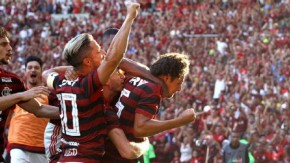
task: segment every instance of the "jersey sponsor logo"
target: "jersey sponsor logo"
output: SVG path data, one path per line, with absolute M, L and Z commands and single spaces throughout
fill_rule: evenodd
M 2 97 L 3 96 L 7 96 L 11 94 L 12 91 L 13 90 L 8 87 L 4 87 L 4 88 L 1 92 Z
M 12 82 L 12 79 L 9 77 L 2 77 L 1 80 L 2 82 L 6 82 L 7 83 Z
M 65 157 L 72 156 L 76 156 L 78 154 L 78 150 L 75 148 L 69 148 L 71 149 L 67 149 L 64 151 L 64 155 Z
M 78 142 L 66 141 L 65 139 L 61 138 L 61 142 L 63 142 L 63 143 L 68 145 L 71 146 L 78 147 L 79 145 L 79 143 Z

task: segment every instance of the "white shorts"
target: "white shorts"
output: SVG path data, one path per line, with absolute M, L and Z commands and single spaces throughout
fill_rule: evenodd
M 47 161 L 45 154 L 34 153 L 26 151 L 24 151 L 20 149 L 12 149 L 10 152 L 11 159 L 11 163 L 46 163 Z
M 45 130 L 44 137 L 44 142 L 46 157 L 49 162 L 52 156 L 59 155 L 61 152 L 60 146 L 61 144 L 61 134 L 62 136 L 61 130 L 61 126 L 58 126 L 51 123 L 48 123 Z

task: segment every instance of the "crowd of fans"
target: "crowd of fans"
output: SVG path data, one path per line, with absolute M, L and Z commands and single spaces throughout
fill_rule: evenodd
M 202 0 L 142 0 L 141 5 L 141 11 L 132 29 L 128 50 L 126 57 L 145 64 L 149 66 L 159 55 L 168 52 L 182 52 L 189 55 L 191 62 L 190 73 L 186 79 L 183 89 L 173 98 L 163 101 L 159 116 L 160 119 L 170 119 L 177 116 L 184 109 L 194 107 L 198 113 L 206 107 L 212 108 L 210 113 L 199 116 L 195 122 L 190 125 L 163 133 L 150 138 L 151 142 L 154 146 L 156 155 L 152 162 L 185 162 L 221 162 L 222 147 L 230 137 L 230 133 L 234 130 L 242 133 L 243 138 L 250 146 L 249 150 L 257 162 L 290 162 L 290 93 L 290 16 L 290 0 Z M 6 0 L 0 3 L 0 24 L 10 31 L 12 44 L 14 48 L 14 55 L 12 63 L 8 68 L 20 76 L 24 73 L 23 59 L 30 55 L 38 55 L 45 61 L 44 69 L 66 64 L 61 55 L 65 43 L 74 36 L 83 32 L 92 33 L 97 41 L 101 43 L 102 33 L 109 27 L 120 27 L 125 9 L 122 1 L 112 0 L 28 0 L 24 1 Z M 56 14 L 72 14 L 69 18 L 57 20 L 51 17 Z M 73 14 L 87 13 L 89 17 L 77 17 Z

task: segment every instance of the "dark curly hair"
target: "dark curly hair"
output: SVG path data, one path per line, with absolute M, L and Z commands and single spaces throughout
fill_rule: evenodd
M 151 65 L 150 70 L 151 74 L 155 76 L 168 75 L 172 77 L 172 79 L 175 79 L 180 77 L 185 76 L 189 73 L 189 61 L 188 56 L 183 54 L 177 53 L 167 53 L 162 55 Z

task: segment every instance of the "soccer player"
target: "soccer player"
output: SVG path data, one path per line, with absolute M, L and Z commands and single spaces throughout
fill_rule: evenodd
M 104 112 L 104 102 L 102 96 L 102 88 L 116 68 L 118 66 L 126 51 L 131 26 L 138 12 L 140 5 L 136 3 L 126 3 L 127 11 L 127 15 L 119 31 L 114 38 L 108 50 L 108 56 L 106 53 L 93 38 L 92 35 L 86 33 L 78 35 L 67 43 L 64 50 L 64 55 L 69 64 L 73 66 L 74 70 L 78 73 L 78 78 L 73 81 L 66 80 L 64 75 L 52 73 L 47 77 L 47 85 L 51 88 L 55 89 L 56 93 L 61 105 L 62 142 L 62 146 L 63 152 L 60 158 L 60 162 L 89 162 L 97 163 L 99 162 L 104 153 L 104 141 L 107 134 L 106 123 Z
M 167 87 L 168 91 L 168 95 L 164 94 L 161 85 L 148 80 L 141 79 L 140 77 L 135 77 L 126 79 L 125 84 L 120 96 L 119 100 L 116 104 L 117 113 L 121 126 L 125 133 L 129 141 L 140 142 L 144 141 L 145 138 L 161 132 L 187 124 L 195 120 L 195 114 L 194 109 L 187 109 L 181 113 L 178 118 L 163 121 L 154 119 L 158 113 L 159 106 L 162 98 L 171 98 L 176 92 L 181 90 L 181 86 L 189 70 L 189 61 L 187 56 L 179 53 L 169 53 L 160 56 L 158 60 L 150 67 L 151 74 L 163 81 Z M 106 143 L 106 151 L 111 151 L 106 153 L 103 162 L 114 163 L 120 162 L 124 163 L 129 162 L 136 162 L 139 160 L 129 160 L 121 157 L 113 144 Z
M 38 118 L 33 114 L 26 111 L 17 105 L 13 111 L 13 115 L 10 124 L 8 136 L 9 147 L 10 149 L 11 163 L 28 162 L 48 162 L 44 154 L 44 144 L 43 142 L 44 130 L 49 119 L 43 118 Z M 42 68 L 43 62 L 39 57 L 35 56 L 28 56 L 25 61 L 25 83 L 28 89 L 38 86 L 43 86 L 42 78 L 41 73 L 42 75 Z M 48 104 L 48 96 L 42 96 L 41 98 L 37 98 L 38 101 L 43 104 Z
M 61 145 L 61 120 L 59 119 L 50 119 L 49 122 L 48 122 L 44 132 L 44 143 L 46 158 L 48 162 L 49 163 L 57 163 L 61 155 L 62 151 L 60 147 Z M 49 105 L 55 106 L 59 106 L 60 105 L 54 90 L 51 90 L 51 91 L 48 98 L 49 100 Z
M 103 87 L 103 97 L 107 103 L 104 105 L 111 110 L 106 109 L 106 118 L 108 129 L 108 134 L 109 138 L 113 141 L 119 152 L 122 157 L 129 159 L 135 159 L 141 156 L 145 152 L 148 145 L 147 142 L 143 143 L 139 143 L 129 142 L 119 125 L 115 110 L 112 110 L 111 106 L 114 106 L 124 85 L 124 79 L 123 70 L 117 69 L 110 77 L 106 84 Z M 60 147 L 61 131 L 61 125 L 59 120 L 51 120 L 48 124 L 45 131 L 45 145 L 47 158 L 50 163 L 55 163 L 58 161 L 62 151 Z M 122 63 L 125 69 L 132 70 L 140 72 L 133 75 L 142 75 L 146 77 L 150 77 L 149 76 L 147 71 L 143 69 L 145 67 L 140 67 L 140 64 L 131 63 L 125 62 L 127 63 Z M 50 105 L 57 105 L 58 99 L 52 95 L 50 97 Z M 66 69 L 70 67 L 63 67 L 62 65 L 62 69 Z M 54 71 L 57 71 L 58 68 L 56 67 Z M 65 71 L 60 69 L 59 69 L 59 71 Z
M 131 159 L 139 157 L 145 151 L 146 143 L 136 143 L 128 141 L 119 125 L 115 110 L 106 110 L 109 116 L 107 117 L 109 135 L 110 139 L 114 142 L 114 144 L 117 148 L 121 156 L 125 158 Z M 60 142 L 61 135 L 60 126 L 60 120 L 51 120 L 48 124 L 45 131 L 45 142 L 46 154 L 48 159 L 50 163 L 56 163 L 59 158 L 61 153 Z M 115 71 L 107 82 L 103 87 L 103 93 L 104 97 L 109 104 L 113 107 L 118 99 L 120 93 L 123 88 L 124 75 L 120 73 L 122 70 L 118 69 L 118 71 Z M 125 70 L 127 75 L 138 76 L 146 78 L 157 82 L 161 82 L 156 78 L 150 74 L 149 68 L 142 64 L 124 58 L 118 66 Z M 59 66 L 61 67 L 56 67 L 49 71 L 53 72 L 66 73 L 66 78 L 70 80 L 74 80 L 77 78 L 77 74 L 73 71 L 70 71 L 72 66 Z M 105 48 L 108 48 L 112 39 L 117 33 L 118 29 L 114 28 L 110 28 L 104 32 L 103 37 L 103 43 Z M 51 95 L 49 101 L 51 105 L 57 105 L 58 101 L 56 96 Z M 51 72 L 44 72 L 44 75 L 49 73 Z M 132 145 L 138 147 L 133 149 Z M 106 108 L 110 108 L 108 104 Z
M 20 106 L 29 112 L 34 114 L 39 117 L 58 118 L 59 114 L 58 109 L 54 107 L 47 109 L 40 109 L 40 104 L 33 98 L 40 97 L 43 95 L 48 95 L 49 92 L 47 88 L 43 86 L 35 87 L 26 91 L 25 87 L 22 81 L 19 77 L 12 73 L 4 70 L 0 68 L 0 93 L 1 91 L 0 98 L 0 162 L 3 161 L 2 155 L 4 150 L 4 141 L 3 136 L 5 123 L 10 110 L 15 108 L 15 104 L 19 103 Z M 9 35 L 8 31 L 2 27 L 0 27 L 0 65 L 5 65 L 9 64 L 12 54 L 12 47 L 10 46 Z

